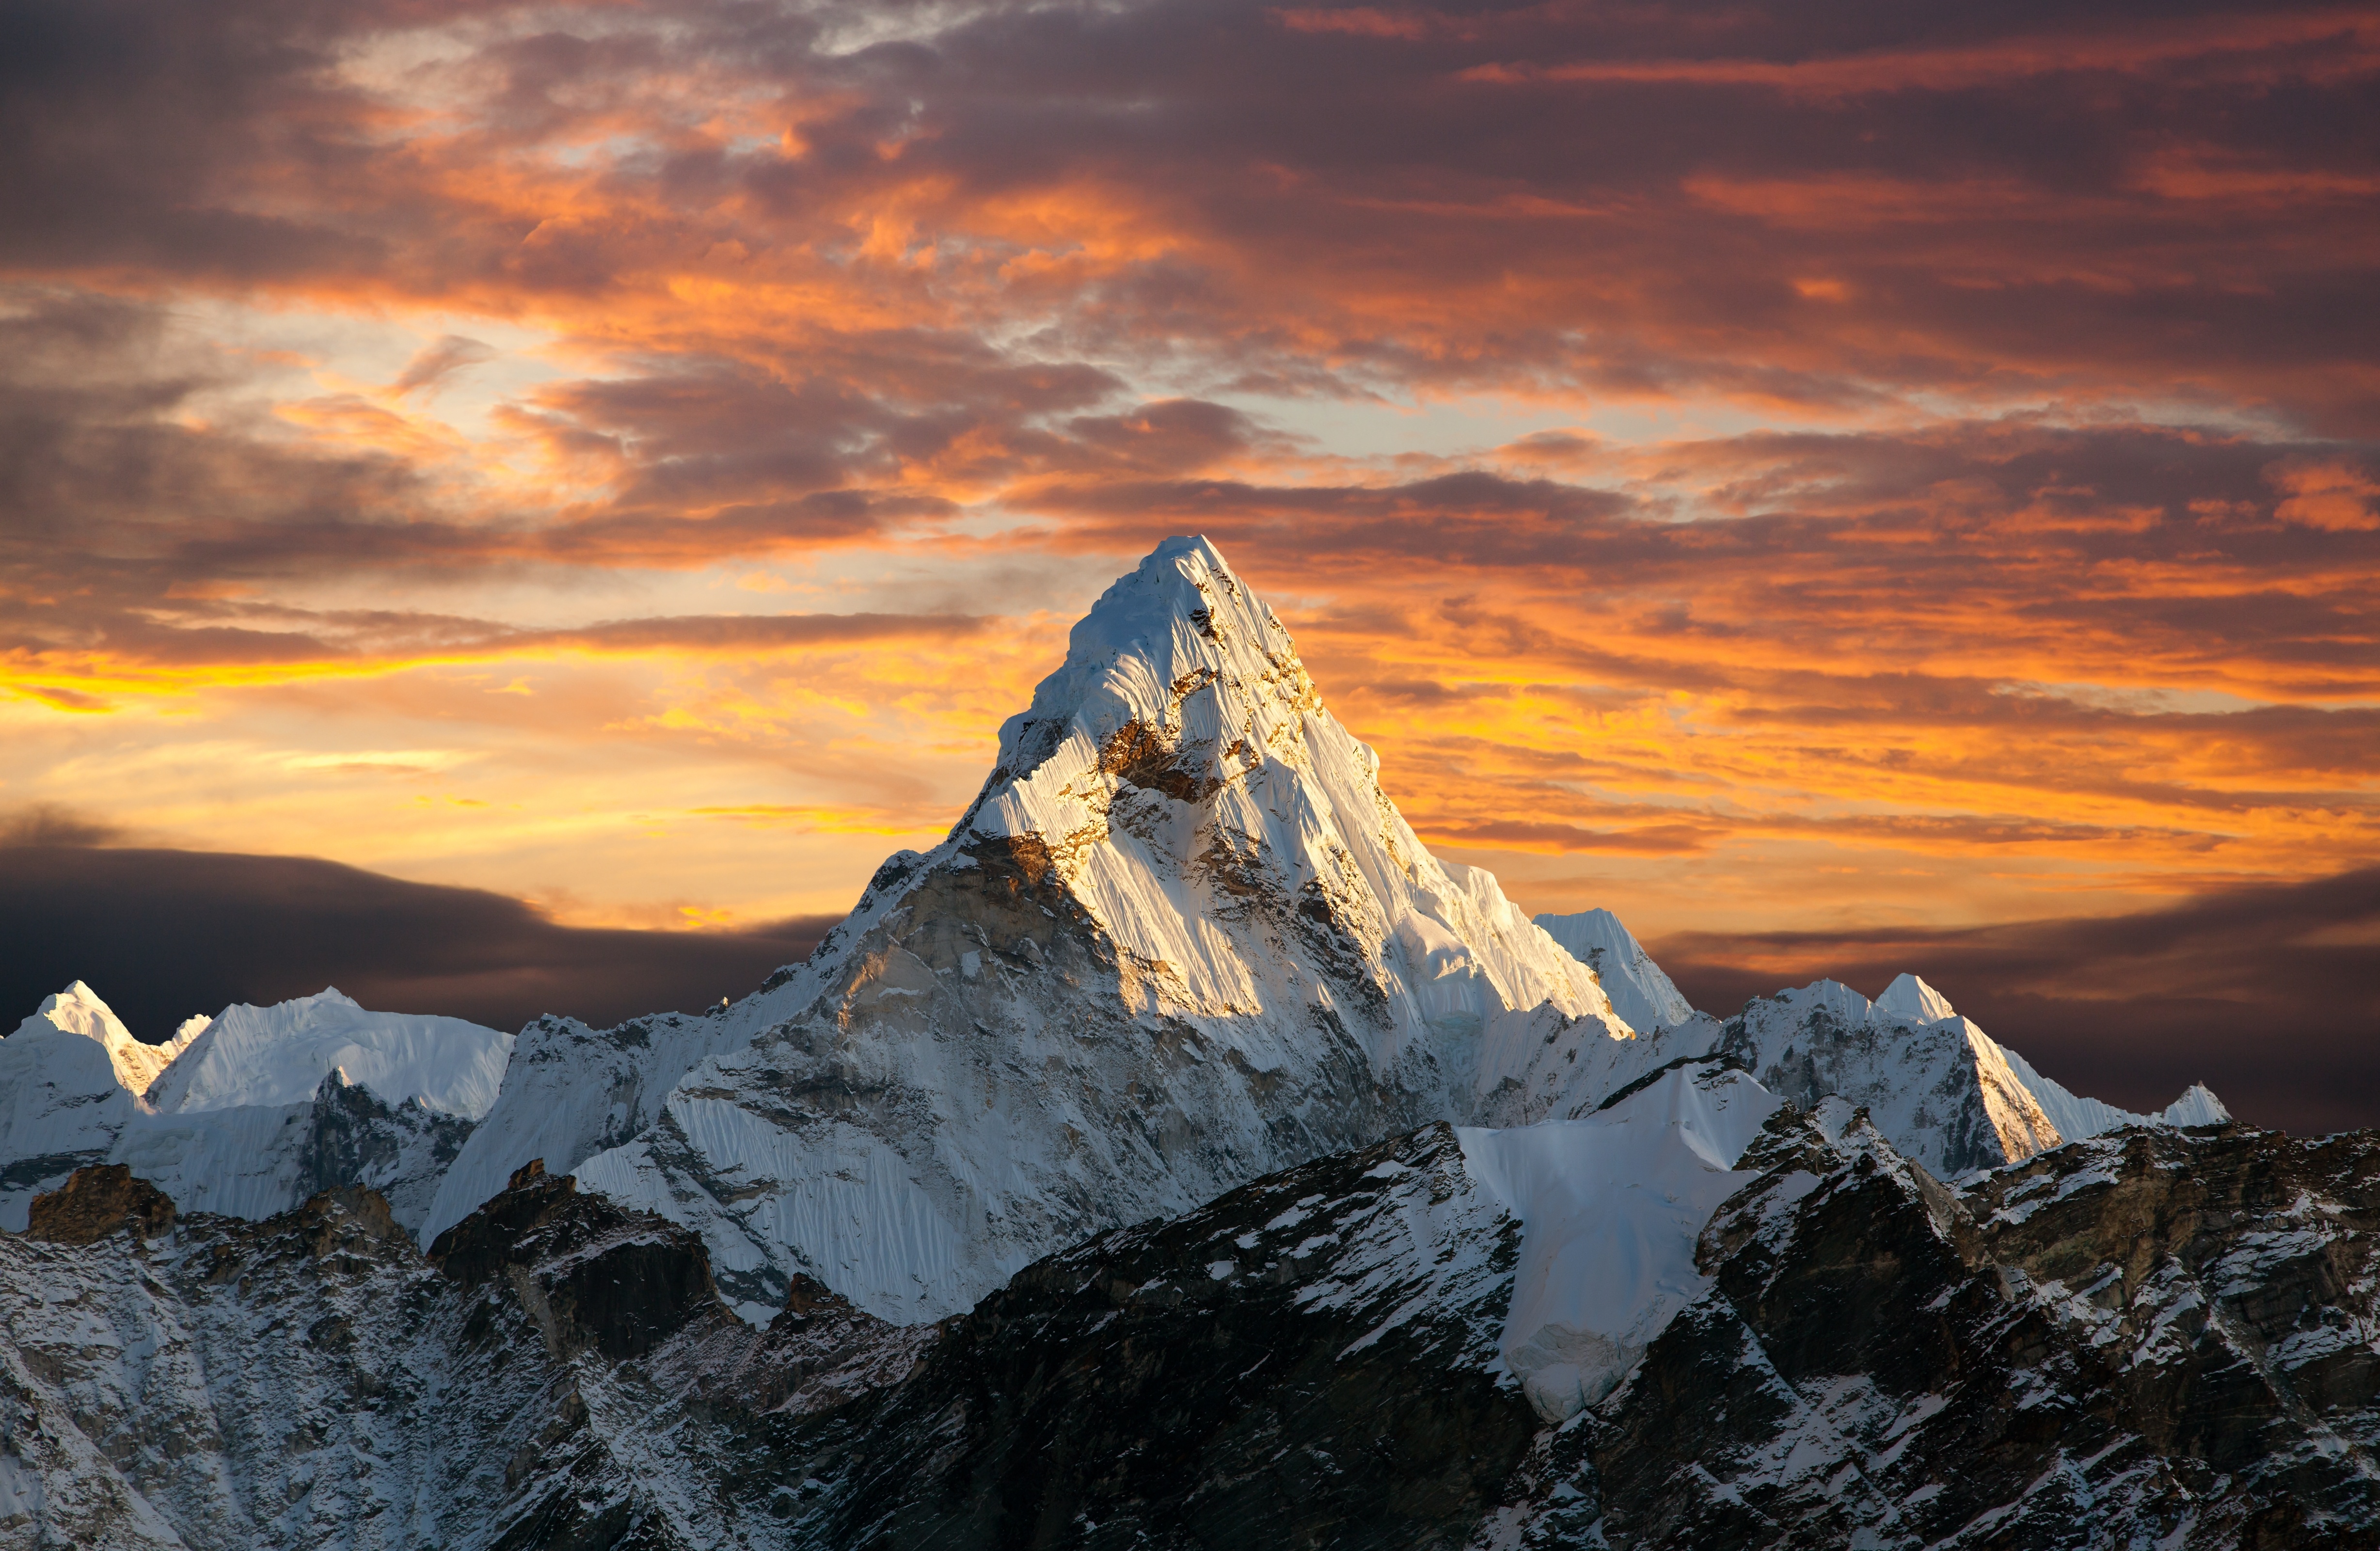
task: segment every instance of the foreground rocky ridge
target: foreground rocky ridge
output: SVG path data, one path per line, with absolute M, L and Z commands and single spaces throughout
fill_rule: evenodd
M 1498 1352 L 1524 1230 L 1466 1166 L 1462 1137 L 1442 1123 L 1265 1178 L 1173 1220 L 1108 1232 L 1032 1265 L 971 1312 L 931 1326 L 891 1327 L 805 1280 L 765 1330 L 733 1317 L 697 1236 L 532 1170 L 422 1253 L 370 1192 L 331 1193 L 261 1224 L 195 1214 L 168 1223 L 130 1181 L 81 1175 L 80 1244 L 0 1238 L 0 1545 L 254 1546 L 1788 1545 L 2341 1546 L 2380 1545 L 2380 1136 L 2303 1142 L 2245 1128 L 2134 1129 L 1954 1183 L 1936 1181 L 1840 1101 L 1777 1112 L 1735 1167 L 1750 1181 L 1710 1218 L 1694 1254 L 1705 1281 L 1613 1391 L 1560 1424 L 1544 1421 Z M 1665 1082 L 1730 1079 L 1706 1065 Z

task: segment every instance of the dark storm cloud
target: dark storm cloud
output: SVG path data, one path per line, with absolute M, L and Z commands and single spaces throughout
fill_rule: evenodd
M 2070 1088 L 2136 1109 L 2160 1109 L 2191 1082 L 2205 1080 L 2240 1118 L 2305 1134 L 2380 1123 L 2380 869 L 2362 869 L 2308 883 L 2216 888 L 2169 909 L 2124 915 L 2024 922 L 1969 929 L 1673 935 L 1647 946 L 1693 1002 L 1725 1017 L 1751 997 L 1826 976 L 1876 996 L 1900 971 L 1919 973 L 1995 1037 Z
M 241 1001 L 267 1004 L 334 986 L 371 1009 L 455 1015 L 508 1030 L 542 1012 L 567 1013 L 601 1026 L 647 1012 L 692 1011 L 753 991 L 775 967 L 804 959 L 833 918 L 799 918 L 740 932 L 668 932 L 559 927 L 517 900 L 480 891 L 411 883 L 317 859 L 89 846 L 103 835 L 50 821 L 15 821 L 0 857 L 0 999 L 8 1027 L 72 979 L 84 979 L 143 1039 L 163 1040 L 184 1017 Z

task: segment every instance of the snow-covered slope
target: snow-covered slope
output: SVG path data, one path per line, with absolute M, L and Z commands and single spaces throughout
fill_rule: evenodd
M 1434 859 L 1379 788 L 1377 757 L 1330 716 L 1281 624 L 1202 539 L 1172 539 L 1108 591 L 1073 633 L 1066 660 L 1002 730 L 997 768 L 942 845 L 889 860 L 853 915 L 798 972 L 719 1020 L 716 1052 L 687 1070 L 643 1135 L 585 1160 L 542 1155 L 596 1188 L 699 1229 L 725 1288 L 756 1317 L 775 1307 L 792 1274 L 807 1272 L 885 1318 L 929 1319 L 965 1307 L 1026 1261 L 1099 1228 L 1187 1208 L 1259 1173 L 1435 1119 L 1497 1123 L 1536 1118 L 1570 1089 L 1524 1109 L 1530 1081 L 1599 1066 L 1577 1053 L 1627 1036 L 1594 975 L 1507 901 L 1490 874 Z M 527 1138 L 538 1106 L 593 1115 L 611 1079 L 575 1079 L 535 1100 L 526 1069 L 490 1117 L 486 1135 Z M 478 1180 L 528 1158 L 492 1139 L 473 1163 Z
M 147 1095 L 152 1107 L 164 1113 L 188 1113 L 249 1106 L 279 1106 L 309 1102 L 324 1079 L 336 1072 L 395 1104 L 417 1099 L 427 1108 L 477 1121 L 495 1101 L 515 1036 L 455 1018 L 368 1011 L 333 988 L 322 992 L 265 1007 L 234 1004 L 208 1021 Z
M 1781 1102 L 1739 1071 L 1713 1064 L 1678 1068 L 1588 1118 L 1501 1130 L 1464 1129 L 1459 1132 L 1468 1169 L 1524 1227 L 1523 1244 L 1500 1351 L 1541 1415 L 1558 1421 L 1600 1400 L 1621 1380 L 1673 1316 L 1711 1285 L 1694 1263 L 1696 1237 L 1717 1206 L 1755 1176 L 1732 1172 L 1734 1164 Z
M 45 998 L 38 1010 L 19 1024 L 17 1034 L 59 1029 L 97 1042 L 105 1051 L 119 1084 L 135 1095 L 144 1095 L 158 1076 L 185 1049 L 198 1031 L 188 1022 L 173 1039 L 162 1045 L 149 1045 L 136 1038 L 99 997 L 83 982 L 76 979 L 63 991 Z
M 1620 1016 L 1633 1029 L 1648 1033 L 1656 1027 L 1681 1024 L 1694 1017 L 1694 1010 L 1615 915 L 1601 908 L 1571 915 L 1540 914 L 1533 920 L 1572 955 L 1594 969 Z
M 1901 1152 L 1941 1176 L 2018 1161 L 2049 1147 L 2129 1125 L 2214 1123 L 2230 1118 L 2211 1092 L 2196 1084 L 2162 1115 L 2142 1115 L 2072 1095 L 1956 1012 L 1947 999 L 1918 976 L 1903 973 L 1873 1002 L 1831 979 L 1754 1000 L 1724 1026 L 1718 1048 L 1747 1061 L 1765 1086 L 1806 1108 L 1831 1094 L 1869 1109 L 1875 1126 Z
M 2155 1124 L 2180 1126 L 2219 1124 L 2233 1119 L 2217 1097 L 2203 1084 L 2194 1084 L 2163 1110 L 2151 1114 L 2130 1111 L 2091 1097 L 2077 1095 L 2034 1070 L 2017 1051 L 2001 1047 L 2011 1070 L 2034 1097 L 2062 1137 L 2070 1141 L 2095 1136 L 2129 1126 Z
M 1876 1004 L 1838 982 L 1824 980 L 1754 1000 L 1726 1024 L 1721 1048 L 1747 1061 L 1765 1087 L 1807 1109 L 1831 1094 L 1868 1109 L 1874 1124 L 1899 1150 L 1940 1176 L 2023 1159 L 2063 1140 L 2032 1093 L 2015 1074 L 1999 1047 L 1971 1022 L 1951 1014 L 1919 1021 L 1941 1000 L 1912 976 L 1902 975 Z
M 665 1013 L 597 1032 L 574 1019 L 549 1016 L 531 1023 L 519 1035 L 504 1072 L 500 1095 L 445 1172 L 422 1230 L 425 1242 L 460 1220 L 502 1188 L 512 1172 L 533 1159 L 547 1160 L 558 1174 L 597 1153 L 630 1141 L 655 1121 L 671 1089 L 693 1064 L 716 1051 L 742 1047 L 786 999 L 774 988 L 724 1013 L 702 1018 Z

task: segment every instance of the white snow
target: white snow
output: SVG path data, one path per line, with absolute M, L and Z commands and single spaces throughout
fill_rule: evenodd
M 478 1121 L 494 1105 L 515 1037 L 455 1017 L 370 1012 L 332 988 L 317 994 L 265 1007 L 239 1003 L 225 1009 L 204 1026 L 148 1095 L 159 1112 L 185 1114 L 249 1106 L 281 1106 L 310 1101 L 323 1079 L 336 1070 L 393 1105 L 416 1099 L 431 1109 Z
M 1711 1284 L 1694 1266 L 1696 1238 L 1718 1206 L 1755 1176 L 1732 1171 L 1734 1163 L 1781 1102 L 1739 1071 L 1688 1067 L 1671 1072 L 1606 1110 L 1584 1119 L 1502 1130 L 1459 1130 L 1467 1168 L 1523 1225 L 1523 1245 L 1501 1345 L 1503 1358 L 1542 1416 L 1558 1421 L 1599 1400 L 1620 1383 L 1670 1319 Z
M 1211 1013 L 1301 1004 L 1240 934 L 1220 927 L 1192 866 L 1220 835 L 1294 889 L 1311 888 L 1360 921 L 1393 1006 L 1392 1033 L 1372 1049 L 1377 1071 L 1428 1024 L 1473 1026 L 1495 1012 L 1551 1002 L 1568 1013 L 1609 1014 L 1609 1001 L 1589 974 L 1507 901 L 1491 874 L 1431 857 L 1378 788 L 1378 758 L 1328 713 L 1282 624 L 1235 576 L 1206 539 L 1171 538 L 1105 593 L 1071 634 L 1066 661 L 1037 687 L 1031 705 L 1002 726 L 999 769 L 953 839 L 1031 836 L 1050 846 L 1080 903 L 1148 971 L 1139 983 L 1148 1011 Z M 1183 782 L 1204 784 L 1210 807 L 1133 784 L 1123 764 L 1137 738 Z
M 2130 1126 L 2161 1124 L 2179 1126 L 2221 1123 L 2232 1118 L 2217 1097 L 2202 1084 L 2194 1084 L 2163 1111 L 2152 1114 L 2130 1111 L 2092 1097 L 2078 1095 L 2040 1073 L 2016 1051 L 2001 1048 L 2010 1068 L 2031 1092 L 2064 1138 L 2077 1141 Z
M 716 1051 L 742 1047 L 773 1014 L 782 1017 L 790 997 L 765 993 L 718 1016 L 656 1015 L 600 1033 L 571 1018 L 544 1017 L 525 1027 L 513 1048 L 498 1097 L 445 1173 L 422 1233 L 425 1244 L 503 1189 L 512 1172 L 533 1159 L 543 1159 L 552 1174 L 568 1173 L 592 1156 L 628 1142 L 653 1124 L 672 1089 L 691 1067 Z
M 2159 1117 L 2168 1124 L 2180 1127 L 2225 1123 L 2232 1120 L 2231 1114 L 2212 1091 L 2203 1084 L 2193 1084 L 2184 1094 L 2167 1108 Z
M 1572 915 L 1541 914 L 1533 919 L 1571 954 L 1594 969 L 1618 1013 L 1633 1029 L 1642 1032 L 1683 1024 L 1694 1016 L 1694 1009 L 1612 912 L 1600 908 Z
M 1940 1177 L 2018 1160 L 2057 1145 L 2064 1139 L 2001 1049 L 1978 1025 L 1952 1012 L 1928 1022 L 1874 1002 L 1837 981 L 1823 980 L 1748 1003 L 1729 1047 L 1749 1059 L 1755 1075 L 1783 1097 L 1808 1108 L 1825 1095 L 1837 1095 L 1870 1110 L 1872 1123 L 1895 1147 Z M 1902 975 L 1890 989 L 1897 1006 L 1923 1012 L 1949 1005 L 1912 975 Z
M 1930 1024 L 1952 1017 L 1955 1012 L 1947 998 L 1915 975 L 1904 972 L 1899 975 L 1875 1002 L 1876 1009 L 1897 1018 L 1919 1024 Z
M 50 997 L 0 1045 L 0 1230 L 22 1231 L 33 1195 L 57 1188 L 76 1168 L 106 1161 L 109 1150 L 141 1102 L 127 1078 L 147 1084 L 155 1072 L 144 1071 L 138 1043 L 90 988 L 78 980 L 64 992 Z

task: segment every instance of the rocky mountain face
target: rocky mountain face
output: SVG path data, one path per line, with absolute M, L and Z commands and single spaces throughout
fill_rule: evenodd
M 1773 1108 L 1728 1172 L 1742 1181 L 1691 1239 L 1688 1294 L 1602 1396 L 1554 1420 L 1506 1363 L 1507 1322 L 1544 1218 L 1516 1217 L 1477 1161 L 1480 1137 L 1440 1123 L 1257 1181 L 1176 1219 L 1109 1231 L 1031 1265 L 968 1312 L 931 1326 L 890 1326 L 806 1278 L 764 1329 L 732 1315 L 697 1235 L 531 1169 L 423 1253 L 368 1191 L 332 1192 L 266 1222 L 141 1212 L 122 1180 L 78 1176 L 68 1232 L 0 1239 L 0 1545 L 226 1546 L 2346 1546 L 2375 1544 L 2380 1432 L 2380 1142 L 2365 1134 L 2309 1144 L 2242 1127 L 2135 1129 L 1946 1184 L 1905 1158 L 1841 1101 Z M 1675 1069 L 1629 1100 L 1673 1116 L 1747 1078 L 1716 1060 Z

